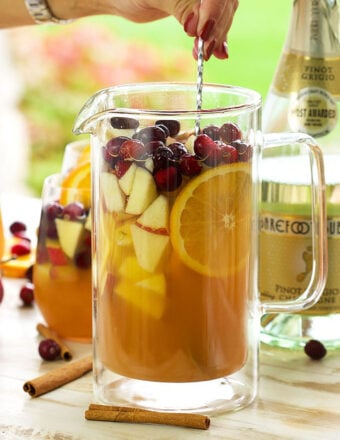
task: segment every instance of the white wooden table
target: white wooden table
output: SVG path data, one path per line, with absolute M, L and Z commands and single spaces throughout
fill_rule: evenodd
M 261 347 L 261 375 L 258 399 L 254 404 L 241 411 L 211 418 L 210 428 L 206 431 L 175 427 L 87 421 L 84 417 L 84 411 L 93 400 L 91 373 L 58 389 L 37 398 L 32 398 L 22 390 L 24 382 L 64 363 L 64 361 L 51 362 L 41 361 L 37 351 L 39 340 L 35 325 L 42 320 L 37 307 L 22 307 L 19 297 L 19 290 L 24 280 L 4 279 L 5 295 L 0 307 L 0 440 L 124 440 L 128 439 L 149 440 L 186 440 L 197 439 L 250 440 L 254 439 L 265 440 L 282 439 L 297 440 L 340 440 L 340 351 L 330 353 L 321 361 L 312 361 L 301 351 L 289 351 L 265 347 Z M 75 359 L 91 353 L 91 345 L 70 344 Z M 28 211 L 25 203 L 21 203 L 23 214 Z M 33 223 L 38 219 L 35 215 Z

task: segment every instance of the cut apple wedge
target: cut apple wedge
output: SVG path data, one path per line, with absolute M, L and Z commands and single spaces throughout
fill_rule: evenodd
M 164 263 L 170 247 L 170 240 L 168 235 L 154 233 L 142 228 L 136 224 L 131 225 L 132 240 L 135 253 L 140 266 L 147 271 L 152 273 L 160 269 Z
M 59 266 L 67 265 L 69 261 L 66 255 L 63 251 L 60 246 L 49 246 L 45 249 L 47 249 L 48 256 L 50 261 L 52 265 Z
M 125 212 L 129 214 L 139 215 L 143 213 L 145 210 L 152 202 L 157 196 L 157 191 L 153 176 L 150 172 L 143 168 L 137 167 L 134 178 L 133 183 L 130 194 L 127 204 Z
M 125 208 L 126 201 L 126 197 L 119 185 L 118 179 L 116 175 L 109 172 L 101 172 L 100 177 L 100 191 L 103 195 L 105 204 L 107 211 L 112 212 L 123 212 Z
M 74 256 L 81 240 L 84 231 L 84 227 L 83 223 L 61 219 L 56 219 L 56 224 L 58 235 L 60 245 L 63 251 L 71 260 Z
M 156 319 L 160 319 L 164 313 L 166 301 L 166 281 L 163 274 L 156 274 L 136 283 L 132 283 L 127 280 L 118 283 L 115 289 L 116 294 L 148 315 Z
M 168 198 L 163 195 L 159 195 L 148 207 L 143 213 L 137 220 L 138 225 L 142 226 L 143 228 L 157 233 L 164 234 L 169 234 L 169 222 L 170 210 Z
M 131 165 L 125 173 L 119 180 L 119 184 L 121 188 L 126 195 L 130 195 L 132 188 L 135 175 L 137 169 L 137 165 L 133 162 Z

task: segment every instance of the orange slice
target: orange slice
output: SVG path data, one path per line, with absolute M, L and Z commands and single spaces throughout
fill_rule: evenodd
M 80 165 L 86 162 L 90 161 L 90 150 L 91 148 L 89 143 L 88 145 L 84 146 L 77 160 L 77 164 Z
M 90 193 L 91 187 L 91 167 L 90 160 L 87 160 L 79 165 L 75 168 L 71 170 L 61 183 L 61 187 L 60 204 L 65 205 L 75 201 L 79 201 L 83 203 L 86 207 L 90 207 L 91 201 Z
M 170 220 L 171 242 L 181 261 L 187 266 L 202 275 L 216 277 L 231 276 L 242 268 L 249 257 L 251 241 L 251 197 L 252 185 L 250 167 L 250 163 L 235 163 L 217 167 L 204 172 L 192 180 L 185 186 L 176 199 L 171 212 Z

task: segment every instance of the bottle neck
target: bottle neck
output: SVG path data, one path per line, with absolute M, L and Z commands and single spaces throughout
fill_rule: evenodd
M 340 56 L 340 32 L 339 9 L 338 0 L 294 0 L 290 23 L 285 44 L 286 51 L 291 52 L 295 52 L 302 55 L 307 55 L 313 58 L 319 58 Z

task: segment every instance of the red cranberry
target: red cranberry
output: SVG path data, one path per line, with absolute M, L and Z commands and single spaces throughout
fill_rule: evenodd
M 44 210 L 49 221 L 50 220 L 54 220 L 54 219 L 62 216 L 63 212 L 63 206 L 56 202 L 50 202 L 45 206 Z
M 199 158 L 203 160 L 207 158 L 210 154 L 211 150 L 216 148 L 216 144 L 215 143 L 208 135 L 204 134 L 199 134 L 196 138 L 194 142 L 194 149 L 195 153 Z
M 126 141 L 131 139 L 125 136 L 119 136 L 109 140 L 106 145 L 104 151 L 104 159 L 110 162 L 113 157 L 117 157 L 119 154 L 120 148 L 122 144 Z
M 19 295 L 24 305 L 27 306 L 31 305 L 34 300 L 34 287 L 32 283 L 28 282 L 23 286 L 21 287 Z
M 201 172 L 202 168 L 202 165 L 200 161 L 193 155 L 189 154 L 185 154 L 181 157 L 179 165 L 181 173 L 184 175 L 189 176 L 189 177 L 197 175 Z
M 180 142 L 175 142 L 167 146 L 170 148 L 173 153 L 174 157 L 175 160 L 179 160 L 184 154 L 188 153 L 188 151 L 184 144 L 183 144 Z
M 121 178 L 126 172 L 130 167 L 132 164 L 132 162 L 128 161 L 120 160 L 118 161 L 117 161 L 114 167 L 115 173 L 118 178 Z
M 73 202 L 65 206 L 63 214 L 71 220 L 75 220 L 80 218 L 84 216 L 85 214 L 84 206 L 82 203 L 78 202 Z
M 56 359 L 60 356 L 61 350 L 61 349 L 58 343 L 52 339 L 46 339 L 41 341 L 38 348 L 40 356 L 45 360 L 50 361 L 52 361 Z
M 151 141 L 160 141 L 164 143 L 165 143 L 166 139 L 166 133 L 158 126 L 150 126 L 142 129 L 134 134 L 133 138 L 136 139 L 140 140 L 143 144 L 146 144 Z
M 31 248 L 30 244 L 31 243 L 26 240 L 21 240 L 20 243 L 17 243 L 12 246 L 10 250 L 12 256 L 13 255 L 20 256 L 27 255 L 31 252 Z
M 170 131 L 168 127 L 165 124 L 157 123 L 154 125 L 160 128 L 164 131 L 166 137 L 170 136 Z
M 237 149 L 238 153 L 238 161 L 242 162 L 246 162 L 250 160 L 252 156 L 252 147 L 249 145 L 241 141 L 235 141 L 230 144 Z
M 320 341 L 311 339 L 313 340 L 310 340 L 305 344 L 304 351 L 311 359 L 315 360 L 319 360 L 323 358 L 326 355 L 327 351 L 325 347 Z
M 156 125 L 163 125 L 167 127 L 169 131 L 169 135 L 172 137 L 176 136 L 179 133 L 180 129 L 180 125 L 179 121 L 175 120 L 158 120 L 157 122 L 156 120 Z
M 242 137 L 242 133 L 240 129 L 237 124 L 230 122 L 222 125 L 219 131 L 219 135 L 222 141 L 226 143 L 230 143 L 236 140 L 240 140 Z
M 14 235 L 17 233 L 22 233 L 26 231 L 26 225 L 22 222 L 16 221 L 11 224 L 9 230 L 10 228 L 10 232 Z
M 145 149 L 147 153 L 152 155 L 152 154 L 156 152 L 156 150 L 160 147 L 165 147 L 165 144 L 161 141 L 150 141 L 145 145 Z
M 156 170 L 169 167 L 169 166 L 173 164 L 174 160 L 174 155 L 172 151 L 169 147 L 164 146 L 157 148 L 157 149 L 153 155 L 154 166 Z
M 2 280 L 0 277 L 0 303 L 2 302 L 4 294 L 4 289 Z
M 214 141 L 219 139 L 219 132 L 220 128 L 218 126 L 214 125 L 209 125 L 202 130 L 203 134 L 205 134 L 210 137 Z
M 238 158 L 238 152 L 236 148 L 230 145 L 223 144 L 219 147 L 221 148 L 222 160 L 223 163 L 232 163 L 237 162 Z
M 194 144 L 194 150 L 197 156 L 202 159 L 205 164 L 209 166 L 214 166 L 218 165 L 221 161 L 222 157 L 220 148 L 216 142 L 211 139 L 207 134 L 201 134 L 196 137 Z
M 154 178 L 157 186 L 159 190 L 164 191 L 174 191 L 180 186 L 182 181 L 182 177 L 177 167 L 173 166 L 169 166 L 168 168 L 164 168 L 160 169 L 155 173 Z
M 144 158 L 146 153 L 144 145 L 140 140 L 136 139 L 130 139 L 126 141 L 121 145 L 119 153 L 119 157 L 126 160 L 127 159 L 139 160 Z
M 112 117 L 110 121 L 112 127 L 118 129 L 137 129 L 139 125 L 139 123 L 137 119 L 126 117 Z

